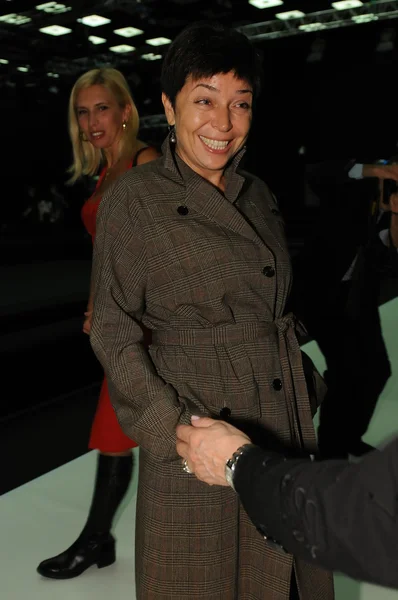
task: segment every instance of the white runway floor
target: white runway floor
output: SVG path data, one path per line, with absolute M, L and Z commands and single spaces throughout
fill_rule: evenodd
M 115 532 L 117 540 L 117 562 L 110 567 L 99 570 L 95 565 L 78 578 L 67 581 L 54 581 L 41 578 L 34 570 L 40 561 L 65 549 L 74 541 L 85 521 L 92 492 L 96 455 L 91 452 L 43 476 L 4 495 L 0 499 L 0 600 L 135 600 L 135 593 L 133 568 L 134 562 L 133 542 L 134 538 L 135 503 L 137 479 L 133 479 L 126 501 L 119 512 Z M 393 370 L 393 374 L 383 393 L 365 440 L 372 444 L 381 445 L 393 435 L 398 433 L 398 299 L 394 299 L 381 307 L 383 330 Z M 398 600 L 398 592 L 353 581 L 336 574 L 336 600 Z M 311 342 L 303 348 L 313 359 L 321 373 L 324 369 L 324 362 L 316 344 Z

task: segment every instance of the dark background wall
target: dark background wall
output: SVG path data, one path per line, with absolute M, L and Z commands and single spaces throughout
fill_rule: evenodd
M 360 27 L 351 27 L 329 31 L 321 35 L 311 34 L 255 43 L 263 57 L 264 71 L 264 89 L 257 108 L 248 158 L 250 168 L 268 180 L 288 211 L 295 210 L 302 200 L 302 188 L 297 179 L 302 170 L 303 163 L 338 157 L 386 157 L 395 152 L 397 139 L 395 82 L 398 62 L 397 51 L 376 52 L 381 33 L 380 26 L 368 24 Z M 67 132 L 67 99 L 74 80 L 60 78 L 45 85 L 26 87 L 26 74 L 20 73 L 13 79 L 14 87 L 4 86 L 0 97 L 2 119 L 3 183 L 10 191 L 3 200 L 5 214 L 18 212 L 24 186 L 33 182 L 45 187 L 51 181 L 65 182 L 65 172 L 70 160 L 70 147 Z M 134 73 L 126 69 L 141 116 L 162 113 L 159 80 L 160 64 L 156 64 L 148 77 L 136 69 Z M 322 60 L 307 62 L 312 49 L 319 44 L 324 48 Z M 77 185 L 73 194 L 80 206 L 84 194 Z M 144 132 L 146 136 L 159 137 L 158 132 Z M 298 153 L 300 147 L 305 147 L 305 156 Z M 57 87 L 57 94 L 48 90 Z

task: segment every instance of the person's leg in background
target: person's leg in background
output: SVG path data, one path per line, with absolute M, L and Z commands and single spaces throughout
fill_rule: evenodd
M 119 425 L 109 398 L 107 383 L 105 378 L 102 385 L 97 411 L 93 423 L 89 446 L 90 448 L 99 450 L 93 495 L 87 520 L 80 534 L 76 540 L 67 550 L 56 556 L 43 561 L 39 565 L 37 571 L 41 576 L 57 579 L 66 579 L 73 578 L 81 574 L 89 567 L 94 564 L 101 568 L 109 565 L 116 561 L 115 540 L 111 532 L 115 514 L 127 491 L 131 480 L 133 467 L 132 448 L 137 445 L 123 433 Z
M 387 354 L 382 336 L 377 307 L 372 311 L 354 320 L 340 313 L 340 318 L 323 324 L 316 334 L 318 344 L 326 359 L 327 367 L 325 378 L 328 390 L 320 409 L 318 436 L 320 453 L 323 458 L 347 458 L 349 454 L 362 456 L 375 448 L 362 440 L 362 436 L 366 433 L 379 397 L 391 373 Z

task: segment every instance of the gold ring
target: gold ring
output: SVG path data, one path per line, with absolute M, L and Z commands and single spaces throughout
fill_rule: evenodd
M 182 465 L 183 465 L 182 468 L 184 472 L 188 474 L 192 474 L 194 472 L 190 470 L 190 469 L 187 462 L 187 459 L 184 459 Z

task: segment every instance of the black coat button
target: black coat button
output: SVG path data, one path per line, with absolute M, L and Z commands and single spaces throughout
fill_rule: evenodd
M 183 205 L 182 205 L 178 207 L 177 210 L 178 213 L 183 216 L 187 215 L 189 211 L 187 207 Z
M 279 391 L 281 390 L 283 386 L 282 382 L 279 378 L 275 378 L 273 381 L 272 385 L 274 389 L 274 390 Z
M 263 273 L 268 277 L 273 277 L 275 274 L 275 270 L 274 268 L 270 266 L 267 266 L 263 268 Z
M 220 416 L 222 420 L 227 420 L 231 415 L 231 409 L 228 407 L 223 407 L 220 411 Z

